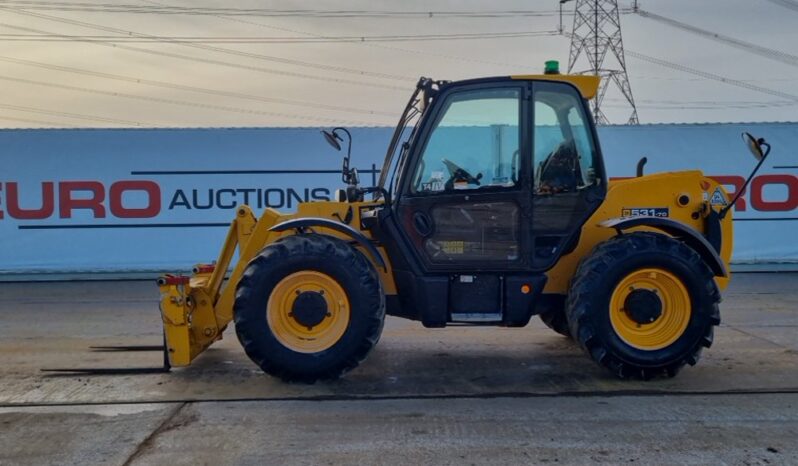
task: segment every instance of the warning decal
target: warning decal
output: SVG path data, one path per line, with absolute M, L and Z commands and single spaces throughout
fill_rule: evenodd
M 719 205 L 724 206 L 728 204 L 726 196 L 723 192 L 719 186 L 713 193 L 710 200 L 710 205 Z

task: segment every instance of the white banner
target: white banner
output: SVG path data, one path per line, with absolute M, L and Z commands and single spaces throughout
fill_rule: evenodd
M 44 130 L 0 130 L 0 273 L 167 271 L 186 271 L 195 263 L 214 260 L 238 204 L 247 203 L 258 213 L 266 206 L 290 212 L 301 201 L 329 199 L 335 189 L 341 187 L 340 170 L 341 155 L 330 148 L 315 128 L 264 128 L 260 129 Z M 739 137 L 743 130 L 765 138 L 773 145 L 773 152 L 735 210 L 735 263 L 798 262 L 798 243 L 794 239 L 798 217 L 798 160 L 793 149 L 798 146 L 798 124 L 716 124 L 710 125 L 656 125 L 603 127 L 599 130 L 604 157 L 611 177 L 633 176 L 638 158 L 647 156 L 646 173 L 697 168 L 721 180 L 733 193 L 756 164 Z M 364 185 L 376 178 L 392 130 L 388 128 L 353 128 L 353 164 L 359 168 Z

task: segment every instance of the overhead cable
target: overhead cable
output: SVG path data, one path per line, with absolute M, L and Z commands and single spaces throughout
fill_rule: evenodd
M 648 18 L 691 33 L 732 46 L 745 51 L 753 53 L 760 56 L 793 66 L 798 66 L 798 56 L 785 52 L 758 45 L 725 35 L 702 29 L 692 25 L 653 13 L 638 9 L 637 13 L 644 18 Z
M 7 42 L 17 41 L 36 42 L 92 41 L 99 40 L 106 42 L 121 43 L 168 43 L 191 44 L 223 43 L 232 44 L 294 44 L 309 43 L 380 42 L 435 41 L 496 39 L 527 37 L 550 36 L 558 35 L 559 31 L 528 31 L 434 34 L 397 35 L 355 36 L 275 37 L 251 36 L 153 36 L 149 37 L 96 35 L 72 35 L 61 37 L 55 37 L 39 34 L 0 34 L 0 40 Z M 388 75 L 382 75 L 378 77 L 399 78 Z M 408 79 L 406 76 L 400 79 Z
M 152 6 L 131 4 L 69 2 L 45 1 L 3 0 L 0 4 L 31 10 L 99 12 L 106 13 L 126 13 L 172 15 L 218 15 L 241 16 L 297 17 L 310 18 L 381 18 L 385 19 L 420 18 L 504 18 L 527 17 L 549 17 L 561 14 L 558 10 L 529 10 L 525 9 L 513 10 L 425 10 L 419 11 L 397 10 L 330 9 L 288 9 L 260 8 L 181 6 Z M 572 13 L 562 12 L 567 15 Z
M 713 80 L 741 88 L 781 98 L 787 100 L 794 101 L 798 100 L 798 95 L 788 93 L 755 85 L 747 82 L 730 78 L 706 71 L 696 69 L 679 64 L 626 49 L 625 54 L 634 58 L 686 73 L 691 74 L 707 79 Z
M 96 121 L 122 125 L 142 127 L 142 126 L 155 127 L 158 125 L 136 121 L 100 116 L 90 115 L 60 111 L 49 109 L 45 109 L 22 106 L 4 103 L 0 103 L 0 108 L 17 111 L 54 116 L 90 121 Z
M 316 75 L 275 69 L 237 63 L 214 59 L 197 57 L 158 50 L 153 50 L 101 41 L 87 40 L 79 40 L 81 42 L 151 55 L 167 57 L 230 68 L 234 68 L 275 75 L 319 81 L 327 84 L 334 83 L 347 84 L 362 87 L 370 87 L 396 91 L 406 91 L 405 87 L 393 86 L 375 82 L 353 80 L 334 77 L 327 75 Z M 60 37 L 69 37 L 63 34 L 4 23 L 0 23 L 1 26 L 16 30 L 20 30 L 42 34 L 47 34 Z
M 238 98 L 243 100 L 282 104 L 310 108 L 391 117 L 395 116 L 395 112 L 380 111 L 357 107 L 341 106 L 314 102 L 263 96 L 245 93 L 206 88 L 171 82 L 148 79 L 138 77 L 107 73 L 78 68 L 52 64 L 5 56 L 0 56 L 0 62 L 4 62 L 50 70 L 65 72 L 143 85 L 224 97 Z
M 409 80 L 415 80 L 415 78 L 371 71 L 354 69 L 335 65 L 330 65 L 255 53 L 194 43 L 187 43 L 166 38 L 162 36 L 152 35 L 129 30 L 112 27 L 45 14 L 4 7 L 0 4 L 0 10 L 9 12 L 19 15 L 38 18 L 71 25 L 118 34 L 124 36 L 152 39 L 159 38 L 176 45 L 248 58 L 310 68 L 358 75 L 360 76 L 404 81 Z M 100 40 L 84 40 L 76 39 L 83 42 L 104 43 L 113 47 L 137 51 L 144 51 L 158 54 L 160 52 L 133 47 L 124 46 Z M 358 84 L 390 88 L 373 82 L 358 82 Z M 294 76 L 306 78 L 313 75 L 298 73 L 292 73 Z M 333 80 L 328 76 L 313 76 L 318 79 Z M 54 34 L 66 38 L 72 36 L 64 34 Z M 338 82 L 345 82 L 339 78 Z M 184 55 L 177 58 L 185 58 Z
M 0 80 L 47 87 L 113 97 L 131 99 L 157 103 L 184 106 L 218 111 L 233 112 L 243 114 L 271 116 L 308 121 L 313 121 L 334 124 L 349 123 L 364 126 L 372 125 L 376 122 L 369 122 L 346 120 L 339 118 L 331 118 L 309 115 L 304 115 L 270 111 L 266 111 L 212 104 L 140 95 L 75 86 L 0 75 Z

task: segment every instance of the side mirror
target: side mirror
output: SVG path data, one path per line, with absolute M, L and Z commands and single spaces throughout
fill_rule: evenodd
M 766 155 L 762 147 L 766 143 L 764 138 L 756 138 L 748 132 L 742 133 L 742 137 L 748 148 L 757 161 L 761 161 Z
M 332 147 L 338 151 L 342 151 L 342 147 L 340 143 L 344 141 L 344 138 L 338 133 L 342 133 L 347 136 L 348 140 L 347 155 L 343 158 L 342 173 L 342 180 L 345 184 L 357 186 L 358 181 L 356 171 L 349 168 L 352 144 L 352 138 L 351 134 L 346 128 L 338 127 L 331 130 L 333 131 L 322 130 L 321 132 L 326 140 Z
M 722 208 L 718 213 L 720 219 L 723 219 L 727 213 L 736 203 L 754 176 L 760 168 L 771 150 L 771 146 L 766 142 L 764 138 L 757 138 L 747 132 L 743 132 L 742 137 L 749 150 L 758 162 L 753 170 L 742 186 L 736 190 L 736 194 L 732 201 Z
M 343 141 L 338 135 L 330 132 L 326 130 L 321 131 L 324 136 L 326 140 L 332 147 L 338 151 L 342 150 L 339 140 Z

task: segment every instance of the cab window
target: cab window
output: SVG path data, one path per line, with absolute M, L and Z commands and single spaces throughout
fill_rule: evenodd
M 436 119 L 412 178 L 411 193 L 431 193 L 482 189 L 488 187 L 513 187 L 518 181 L 520 167 L 518 161 L 520 142 L 519 124 L 520 116 L 520 90 L 516 88 L 484 89 L 456 92 L 448 97 Z
M 534 189 L 537 194 L 554 194 L 568 192 L 575 192 L 595 184 L 597 180 L 595 166 L 596 152 L 587 118 L 581 100 L 575 90 L 563 85 L 557 85 L 547 89 L 542 89 L 535 92 L 534 109 L 535 116 L 534 137 Z

